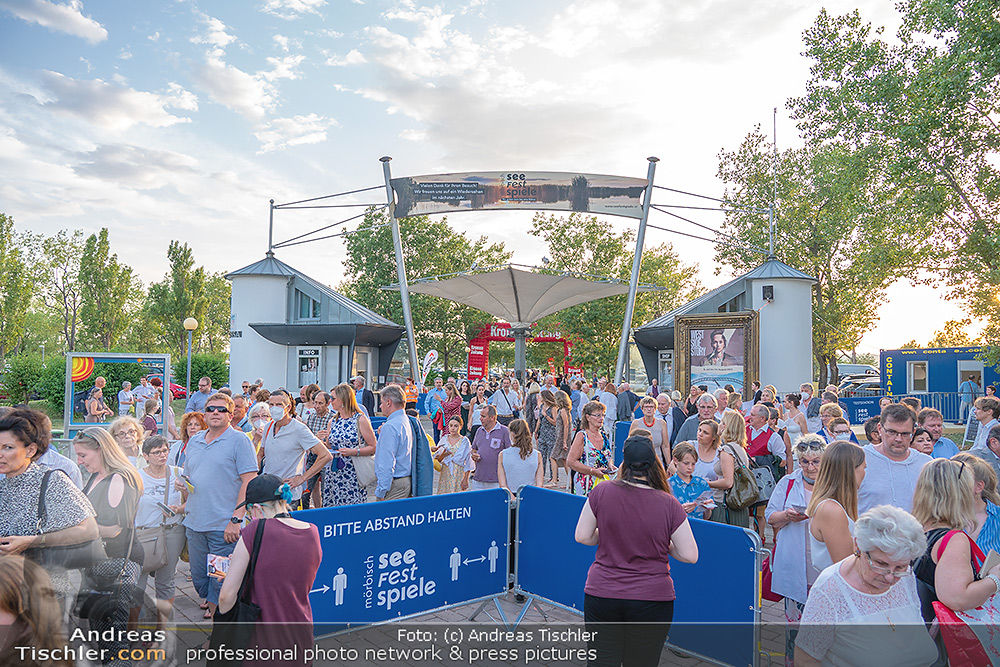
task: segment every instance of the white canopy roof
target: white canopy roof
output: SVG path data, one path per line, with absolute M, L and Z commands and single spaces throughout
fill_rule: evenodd
M 528 326 L 545 316 L 576 305 L 606 297 L 627 294 L 629 290 L 629 282 L 606 280 L 600 281 L 586 280 L 569 275 L 538 273 L 507 266 L 487 273 L 463 274 L 442 280 L 419 279 L 409 284 L 409 292 L 432 295 L 474 307 L 517 326 Z M 641 284 L 638 291 L 650 291 L 658 288 Z M 398 291 L 398 284 L 390 287 Z

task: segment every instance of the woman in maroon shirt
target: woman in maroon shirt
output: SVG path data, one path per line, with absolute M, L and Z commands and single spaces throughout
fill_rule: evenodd
M 584 616 L 587 630 L 594 633 L 588 645 L 597 655 L 588 665 L 625 665 L 636 667 L 657 665 L 672 621 L 675 594 L 669 566 L 669 556 L 688 563 L 697 562 L 698 549 L 684 510 L 670 491 L 665 470 L 656 456 L 650 437 L 637 433 L 626 439 L 618 479 L 596 485 L 584 505 L 576 530 L 576 541 L 598 547 L 594 564 L 590 568 L 585 588 Z

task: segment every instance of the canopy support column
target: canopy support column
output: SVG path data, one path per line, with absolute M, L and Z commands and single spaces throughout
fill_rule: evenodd
M 647 177 L 647 185 L 636 242 L 628 298 L 625 312 L 614 381 L 616 386 L 622 382 L 628 351 L 628 344 L 630 333 L 641 263 L 641 257 L 649 210 L 650 209 L 656 164 L 659 160 L 655 157 L 648 157 L 649 163 Z
M 391 185 L 391 175 L 389 162 L 393 159 L 387 155 L 379 159 L 382 163 L 388 203 L 387 209 L 390 219 L 400 290 L 404 323 L 406 329 L 411 376 L 417 377 L 420 369 L 420 361 L 417 355 L 415 336 L 410 304 L 410 297 L 398 221 L 395 215 L 395 207 L 393 191 Z
M 526 340 L 531 327 L 512 327 L 510 331 L 514 338 L 515 348 L 515 376 L 519 383 L 523 383 L 526 376 Z

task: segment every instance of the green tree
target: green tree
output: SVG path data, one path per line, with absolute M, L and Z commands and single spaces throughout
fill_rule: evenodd
M 79 279 L 81 294 L 80 316 L 90 344 L 95 344 L 107 351 L 117 344 L 135 320 L 142 291 L 141 282 L 134 276 L 131 268 L 119 262 L 116 254 L 111 254 L 107 228 L 102 228 L 99 234 L 93 234 L 86 240 L 80 262 Z
M 9 357 L 0 384 L 6 392 L 11 404 L 16 405 L 27 403 L 30 396 L 39 388 L 43 370 L 40 356 L 32 354 L 20 354 Z
M 0 212 L 0 361 L 4 360 L 8 352 L 17 346 L 25 330 L 25 318 L 31 299 L 31 282 L 26 264 L 23 258 L 19 240 L 14 233 L 14 219 Z
M 170 267 L 163 280 L 149 286 L 143 317 L 153 338 L 167 349 L 176 358 L 186 357 L 187 332 L 182 323 L 188 317 L 193 317 L 199 321 L 199 336 L 197 340 L 201 340 L 208 300 L 205 294 L 205 270 L 201 267 L 195 268 L 194 254 L 187 244 L 171 241 L 167 251 Z
M 228 351 L 231 316 L 231 283 L 220 273 L 213 273 L 206 276 L 205 287 L 206 306 L 202 320 L 199 320 L 199 349 L 212 353 L 220 354 Z
M 978 337 L 974 338 L 968 333 L 968 329 L 971 325 L 971 319 L 967 318 L 959 320 L 950 320 L 946 321 L 942 329 L 935 333 L 934 337 L 927 343 L 926 347 L 930 348 L 947 347 L 958 347 L 973 346 L 981 344 L 982 340 Z
M 592 267 L 594 272 L 627 282 L 630 278 L 635 246 L 635 235 L 630 229 L 617 234 L 610 230 L 607 223 L 596 217 L 573 213 L 566 217 L 537 213 L 533 219 L 530 234 L 545 240 L 550 261 L 545 269 L 557 272 L 587 270 Z M 540 324 L 544 329 L 557 329 L 573 343 L 572 358 L 575 364 L 610 375 L 614 372 L 627 298 L 623 295 L 601 299 L 569 308 L 544 318 Z M 637 294 L 633 317 L 634 327 L 666 312 L 698 295 L 701 289 L 696 268 L 681 262 L 670 243 L 643 248 L 640 282 L 657 286 L 659 291 Z
M 80 314 L 82 303 L 81 285 L 79 280 L 80 264 L 85 245 L 84 236 L 82 230 L 61 230 L 53 236 L 31 235 L 27 240 L 33 260 L 32 273 L 36 286 L 35 295 L 40 307 L 60 321 L 61 336 L 64 351 L 75 351 L 80 324 Z
M 344 263 L 347 276 L 338 289 L 347 296 L 393 321 L 403 324 L 401 297 L 398 291 L 381 290 L 383 286 L 397 283 L 396 263 L 390 227 L 384 225 L 389 221 L 381 212 L 368 210 L 358 232 L 346 237 L 347 258 Z M 401 219 L 399 225 L 408 280 L 466 270 L 474 263 L 484 267 L 508 262 L 512 254 L 500 243 L 490 244 L 485 237 L 471 239 L 449 227 L 446 218 L 430 219 L 426 215 Z M 418 350 L 421 355 L 432 348 L 438 350 L 441 365 L 449 369 L 459 359 L 458 365 L 464 364 L 465 348 L 473 333 L 493 319 L 482 311 L 444 299 L 411 293 L 411 307 Z
M 898 4 L 903 24 L 891 43 L 855 12 L 838 18 L 823 11 L 804 35 L 806 54 L 813 62 L 805 95 L 788 103 L 807 139 L 814 145 L 840 142 L 856 150 L 875 150 L 884 158 L 883 177 L 897 190 L 913 192 L 922 217 L 935 221 L 927 240 L 949 251 L 933 266 L 948 279 L 952 297 L 961 300 L 968 314 L 986 319 L 985 339 L 996 348 L 992 356 L 1000 358 L 1000 264 L 1000 237 L 996 227 L 1000 214 L 1000 166 L 995 159 L 1000 143 L 1000 57 L 995 0 L 904 0 Z
M 747 246 L 768 247 L 768 221 L 751 209 L 764 209 L 771 204 L 773 183 L 777 181 L 776 253 L 790 265 L 818 279 L 813 300 L 813 348 L 820 386 L 826 386 L 828 365 L 836 380 L 838 351 L 853 349 L 877 317 L 878 306 L 885 301 L 885 289 L 899 278 L 911 278 L 935 251 L 925 241 L 931 233 L 929 220 L 914 203 L 917 193 L 898 189 L 883 179 L 879 153 L 832 144 L 785 151 L 777 156 L 776 178 L 772 176 L 773 149 L 757 128 L 734 151 L 720 153 L 719 177 L 726 183 L 726 200 L 741 208 L 727 212 L 722 230 L 740 241 L 717 246 L 716 259 L 743 272 L 761 263 L 761 253 Z
M 192 392 L 197 391 L 197 381 L 202 377 L 211 377 L 214 390 L 220 388 L 229 382 L 229 367 L 226 355 L 219 353 L 192 353 L 191 378 Z M 172 363 L 173 376 L 178 384 L 185 385 L 187 376 L 187 361 L 186 354 L 174 359 Z

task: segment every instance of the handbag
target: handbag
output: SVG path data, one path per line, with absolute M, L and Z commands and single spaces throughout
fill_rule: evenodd
M 107 559 L 102 538 L 98 538 L 91 541 L 73 545 L 40 547 L 25 551 L 25 557 L 30 559 L 47 569 L 77 570 L 90 567 Z M 44 500 L 50 477 L 53 473 L 64 471 L 48 470 L 44 473 L 41 484 L 37 512 L 38 519 L 36 526 L 37 534 L 42 534 L 41 526 L 46 522 L 46 514 Z
M 754 476 L 743 463 L 731 446 L 725 445 L 734 459 L 733 487 L 724 493 L 724 500 L 727 507 L 733 510 L 742 510 L 748 508 L 758 501 L 759 491 Z
M 167 536 L 168 530 L 172 529 L 172 525 L 161 522 L 159 526 L 144 528 L 138 528 L 138 541 L 143 547 L 143 557 L 142 569 L 144 573 L 153 572 L 165 566 L 168 562 L 167 543 Z M 163 504 L 167 506 L 171 477 L 171 469 L 167 464 Z
M 235 604 L 230 610 L 224 613 L 217 608 L 214 615 L 212 631 L 209 642 L 210 649 L 218 649 L 223 646 L 232 649 L 228 653 L 235 658 L 231 660 L 220 658 L 206 661 L 206 667 L 233 667 L 242 664 L 242 658 L 236 660 L 235 656 L 248 646 L 261 613 L 260 606 L 251 601 L 254 573 L 265 527 L 266 519 L 260 519 L 255 532 L 249 563 L 240 587 Z M 216 650 L 215 655 L 226 655 Z
M 771 468 L 769 461 L 763 462 L 757 460 L 762 458 L 767 459 L 773 459 L 772 454 L 765 457 L 754 457 L 751 460 L 752 464 L 756 464 L 752 469 L 759 492 L 759 497 L 758 502 L 765 502 L 769 500 L 776 486 L 776 479 Z
M 357 456 L 352 458 L 353 463 L 357 474 L 359 487 L 363 489 L 375 483 L 376 479 L 375 471 L 374 456 Z

